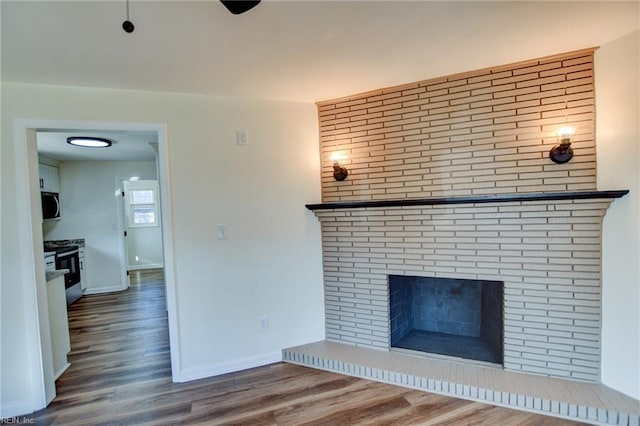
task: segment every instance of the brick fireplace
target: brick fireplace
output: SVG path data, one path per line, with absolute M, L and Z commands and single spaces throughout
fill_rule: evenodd
M 315 210 L 322 224 L 327 339 L 371 348 L 390 349 L 390 340 L 388 275 L 498 281 L 504 282 L 504 369 L 596 381 L 600 372 L 600 222 L 611 200 L 603 199 L 445 205 L 407 207 Z
M 318 104 L 322 161 L 322 205 L 311 206 L 322 225 L 327 340 L 389 351 L 393 344 L 389 283 L 390 276 L 503 283 L 503 361 L 504 369 L 597 382 L 600 376 L 600 247 L 602 219 L 613 197 L 596 191 L 594 121 L 593 55 L 592 49 L 409 84 Z M 548 152 L 556 144 L 555 129 L 568 123 L 578 129 L 573 141 L 574 158 L 566 164 L 556 164 L 549 159 Z M 350 171 L 347 180 L 337 182 L 332 175 L 332 153 Z

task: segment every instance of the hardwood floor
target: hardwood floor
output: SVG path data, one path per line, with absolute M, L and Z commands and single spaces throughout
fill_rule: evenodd
M 39 425 L 176 425 L 180 424 L 229 425 L 343 425 L 366 424 L 395 425 L 575 425 L 579 423 L 447 397 L 284 363 L 280 363 L 216 377 L 184 383 L 171 383 L 168 331 L 161 269 L 133 274 L 131 289 L 120 293 L 86 296 L 69 308 L 69 318 L 72 350 L 69 356 L 71 367 L 57 380 L 57 396 L 50 406 L 30 416 Z

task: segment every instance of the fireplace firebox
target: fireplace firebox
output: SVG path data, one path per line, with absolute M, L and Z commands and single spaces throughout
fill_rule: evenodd
M 389 275 L 389 282 L 391 347 L 428 353 L 444 355 L 499 364 L 503 363 L 503 300 L 504 282 L 491 281 L 429 277 Z

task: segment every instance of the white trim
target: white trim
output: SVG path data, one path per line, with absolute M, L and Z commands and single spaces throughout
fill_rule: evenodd
M 39 190 L 37 171 L 37 149 L 35 139 L 31 133 L 29 122 L 21 120 L 14 120 L 14 136 L 16 200 L 17 211 L 23 212 L 18 217 L 17 226 L 22 236 L 19 247 L 21 261 L 20 274 L 25 283 L 24 290 L 25 333 L 28 351 L 26 358 L 30 366 L 31 376 L 26 378 L 31 388 L 31 405 L 27 411 L 34 411 L 45 407 L 55 395 L 55 385 L 51 396 L 51 387 L 54 383 L 53 372 L 53 365 L 45 360 L 52 360 L 45 278 L 44 273 L 38 275 L 36 265 L 43 260 L 42 245 L 33 243 L 38 234 L 42 238 L 41 222 L 42 214 L 38 214 L 39 208 L 35 208 L 38 204 L 34 196 Z M 36 164 L 31 164 L 34 156 L 36 160 Z
M 158 180 L 160 184 L 165 274 L 165 281 L 168 315 L 172 377 L 174 381 L 179 381 L 180 347 L 178 332 L 177 304 L 176 299 L 172 216 L 167 134 L 165 124 L 149 123 L 125 123 L 86 121 L 30 119 L 17 119 L 13 121 L 14 129 L 14 138 L 13 142 L 16 162 L 16 206 L 18 211 L 25 212 L 19 216 L 16 225 L 24 237 L 19 248 L 22 261 L 20 269 L 24 282 L 25 296 L 22 302 L 26 314 L 25 331 L 28 343 L 27 361 L 30 365 L 31 376 L 24 379 L 30 382 L 32 390 L 30 402 L 22 405 L 21 412 L 31 412 L 45 407 L 52 397 L 49 391 L 52 387 L 55 397 L 55 383 L 53 377 L 53 366 L 48 366 L 47 357 L 51 357 L 50 337 L 48 331 L 48 318 L 41 313 L 47 312 L 46 295 L 38 294 L 46 291 L 42 245 L 35 240 L 42 241 L 41 217 L 39 201 L 37 146 L 34 137 L 31 141 L 28 137 L 29 132 L 39 129 L 51 129 L 156 131 L 158 135 Z
M 201 367 L 189 368 L 181 371 L 180 377 L 180 381 L 185 382 L 219 375 L 243 370 L 280 362 L 282 361 L 282 351 L 277 351 L 233 361 L 217 363 Z
M 132 266 L 127 269 L 130 271 L 142 270 L 163 268 L 165 266 L 161 263 L 157 263 L 159 264 L 154 264 L 140 265 Z
M 126 237 L 124 237 L 125 227 L 125 221 L 126 221 L 124 209 L 125 209 L 125 204 L 122 196 L 117 196 L 116 199 L 117 223 L 119 238 L 119 245 L 120 267 L 121 285 L 124 289 L 129 288 L 130 281 L 127 273 L 128 261 L 128 255 Z M 117 189 L 120 193 L 124 193 L 124 181 L 129 178 L 116 177 L 116 183 Z M 85 294 L 93 294 L 89 293 L 85 292 Z
M 165 287 L 168 317 L 172 378 L 174 382 L 180 381 L 179 372 L 181 368 L 181 362 L 180 343 L 178 329 L 178 319 L 175 268 L 174 267 L 173 224 L 170 170 L 170 165 L 168 155 L 168 143 L 166 133 L 166 125 L 162 125 L 157 128 L 158 135 L 157 178 L 160 188 L 162 223 L 162 239 L 163 243 Z
M 101 294 L 119 292 L 127 290 L 128 287 L 124 287 L 123 285 L 118 285 L 120 286 L 112 286 L 94 287 L 86 288 L 83 293 L 85 295 Z
M 120 270 L 122 289 L 126 289 L 130 287 L 130 280 L 127 271 L 130 270 L 128 263 L 129 256 L 128 254 L 127 239 L 124 235 L 126 228 L 126 203 L 123 196 L 116 197 L 117 223 L 120 245 L 119 243 L 120 264 Z M 125 182 L 130 180 L 130 176 L 116 176 L 116 184 L 117 190 L 124 194 L 125 191 Z M 159 171 L 159 163 L 157 159 L 157 150 L 153 149 L 156 153 L 155 170 L 155 177 L 140 177 L 140 179 L 147 180 L 154 180 L 159 186 L 160 184 L 158 179 Z M 160 224 L 163 216 L 160 213 Z M 95 294 L 96 292 L 86 293 L 84 294 Z M 156 203 L 160 209 L 163 207 Z M 153 267 L 163 267 L 162 265 Z
M 59 370 L 60 371 L 55 372 L 54 376 L 56 380 L 70 367 L 70 363 L 67 362 L 66 365 L 62 366 Z

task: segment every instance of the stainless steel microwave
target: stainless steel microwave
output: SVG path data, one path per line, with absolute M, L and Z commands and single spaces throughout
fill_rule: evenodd
M 43 219 L 56 219 L 60 218 L 61 211 L 60 208 L 59 194 L 50 192 L 41 192 L 41 201 L 42 207 Z

